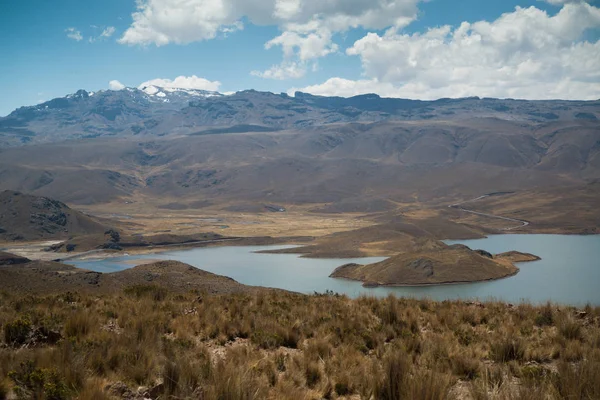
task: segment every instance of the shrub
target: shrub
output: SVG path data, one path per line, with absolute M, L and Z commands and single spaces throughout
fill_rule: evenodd
M 552 326 L 554 323 L 554 317 L 552 308 L 550 304 L 548 302 L 541 310 L 535 318 L 535 323 L 536 325 L 541 327 L 546 326 Z
M 46 400 L 61 400 L 69 398 L 69 394 L 66 385 L 58 374 L 55 369 L 44 369 L 36 368 L 32 360 L 20 364 L 19 371 L 10 371 L 9 376 L 13 381 L 15 385 L 15 392 L 18 398 L 43 398 Z
M 20 345 L 24 343 L 28 338 L 31 332 L 32 328 L 31 324 L 29 320 L 25 318 L 20 318 L 8 323 L 4 327 L 4 336 L 6 344 Z

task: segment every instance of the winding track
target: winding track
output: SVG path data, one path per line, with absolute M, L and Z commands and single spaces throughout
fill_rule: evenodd
M 479 212 L 467 209 L 461 206 L 463 204 L 480 200 L 491 196 L 491 194 L 486 194 L 473 199 L 472 199 L 449 205 L 448 207 L 457 209 L 462 211 L 481 216 L 519 223 L 519 225 L 511 227 L 505 228 L 501 228 L 501 230 L 509 231 L 521 228 L 529 225 L 530 222 L 523 220 L 500 216 Z

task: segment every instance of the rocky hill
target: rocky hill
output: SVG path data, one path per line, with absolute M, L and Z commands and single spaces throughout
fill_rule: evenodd
M 533 255 L 514 252 L 494 256 L 482 250 L 474 250 L 462 245 L 455 245 L 436 249 L 402 253 L 375 264 L 366 265 L 348 264 L 337 268 L 330 277 L 343 278 L 361 281 L 367 286 L 422 285 L 471 282 L 499 279 L 518 273 L 518 268 L 511 263 L 515 261 L 534 261 L 540 259 Z
M 73 235 L 103 233 L 108 229 L 103 224 L 80 212 L 72 209 L 63 203 L 49 198 L 29 195 L 18 192 L 6 190 L 0 193 L 0 241 L 25 240 L 34 240 L 54 238 L 66 238 Z
M 427 101 L 387 98 L 372 94 L 348 98 L 316 96 L 299 92 L 292 96 L 247 90 L 227 96 L 214 92 L 168 89 L 152 86 L 137 89 L 128 87 L 118 91 L 88 92 L 84 90 L 34 106 L 22 107 L 0 120 L 0 148 L 26 144 L 54 142 L 70 139 L 105 137 L 158 137 L 197 134 L 302 129 L 331 124 L 355 122 L 457 120 L 469 118 L 491 118 L 528 124 L 561 121 L 597 121 L 600 116 L 600 101 L 531 101 L 470 98 Z
M 43 261 L 31 261 L 27 260 L 17 265 L 8 264 L 4 265 L 0 264 L 0 290 L 24 294 L 49 294 L 71 292 L 122 293 L 123 289 L 133 291 L 132 294 L 148 294 L 143 291 L 165 291 L 179 293 L 189 293 L 193 291 L 200 293 L 215 294 L 248 292 L 257 288 L 243 285 L 230 278 L 210 273 L 180 262 L 172 261 L 162 261 L 149 264 L 140 265 L 124 271 L 106 274 L 80 269 L 62 263 Z M 14 256 L 4 253 L 7 259 L 21 259 L 17 256 Z

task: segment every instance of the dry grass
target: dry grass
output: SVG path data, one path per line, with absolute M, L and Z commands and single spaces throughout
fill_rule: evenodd
M 569 307 L 520 305 L 513 308 L 501 303 L 467 304 L 460 302 L 435 302 L 424 300 L 359 298 L 355 300 L 335 295 L 305 296 L 278 292 L 209 296 L 197 293 L 175 295 L 156 287 L 132 287 L 119 294 L 99 297 L 74 294 L 46 297 L 25 297 L 4 294 L 0 306 L 0 324 L 4 339 L 0 346 L 0 400 L 10 393 L 33 399 L 108 399 L 128 396 L 108 390 L 120 381 L 133 397 L 139 387 L 163 399 L 333 399 L 337 398 L 386 399 L 442 399 L 465 398 L 479 399 L 600 398 L 600 308 L 587 307 L 584 317 Z M 61 333 L 63 339 L 55 345 L 47 344 L 33 334 L 43 328 Z M 22 330 L 23 321 L 30 324 L 26 334 Z

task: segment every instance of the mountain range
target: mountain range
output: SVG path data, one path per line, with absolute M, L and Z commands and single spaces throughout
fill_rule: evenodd
M 384 98 L 371 94 L 348 98 L 315 96 L 297 91 L 294 96 L 249 90 L 227 95 L 207 91 L 146 86 L 139 88 L 90 92 L 80 90 L 73 94 L 36 105 L 18 108 L 6 117 L 0 118 L 0 148 L 30 144 L 48 143 L 68 140 L 104 137 L 139 138 L 243 132 L 255 132 L 311 129 L 325 125 L 387 121 L 454 121 L 469 118 L 483 118 L 528 125 L 553 123 L 559 121 L 577 121 L 594 125 L 600 115 L 600 101 L 533 101 L 483 98 L 442 99 L 430 101 Z
M 20 108 L 0 120 L 0 190 L 8 189 L 57 199 L 74 205 L 123 204 L 143 202 L 144 207 L 172 210 L 201 209 L 246 212 L 284 210 L 296 204 L 313 213 L 396 213 L 402 208 L 425 205 L 438 207 L 496 192 L 524 194 L 530 200 L 525 204 L 512 197 L 507 207 L 530 210 L 520 217 L 552 215 L 554 219 L 543 222 L 548 226 L 565 214 L 563 208 L 569 204 L 576 206 L 561 223 L 582 227 L 595 226 L 596 217 L 582 210 L 590 208 L 600 186 L 600 101 L 537 101 L 470 98 L 429 101 L 383 98 L 372 94 L 348 98 L 315 96 L 303 93 L 293 95 L 246 91 L 228 95 L 212 92 L 145 87 L 92 93 L 83 91 L 34 106 Z M 586 216 L 584 220 L 574 222 L 573 215 Z

